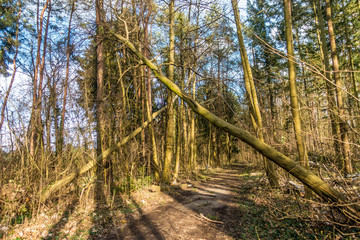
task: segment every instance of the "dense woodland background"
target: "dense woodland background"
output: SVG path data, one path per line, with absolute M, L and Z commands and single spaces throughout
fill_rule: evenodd
M 235 1 L 200 0 L 138 1 L 31 0 L 1 0 L 0 32 L 1 110 L 0 133 L 0 183 L 3 192 L 21 190 L 14 198 L 4 198 L 0 203 L 1 220 L 8 221 L 15 214 L 23 217 L 32 215 L 40 207 L 41 193 L 56 182 L 70 176 L 71 180 L 62 186 L 59 193 L 45 197 L 55 199 L 70 194 L 66 184 L 76 179 L 77 190 L 71 194 L 82 196 L 85 191 L 89 198 L 97 191 L 103 191 L 109 200 L 114 193 L 127 193 L 152 182 L 175 183 L 178 177 L 191 177 L 201 169 L 220 166 L 242 160 L 265 169 L 270 188 L 282 187 L 289 175 L 268 161 L 250 147 L 197 115 L 179 98 L 158 82 L 151 71 L 115 34 L 125 37 L 137 50 L 159 67 L 163 75 L 175 83 L 186 93 L 222 119 L 249 132 L 312 171 L 344 193 L 358 200 L 359 194 L 358 185 L 344 185 L 345 179 L 359 177 L 360 159 L 360 101 L 359 97 L 360 77 L 360 0 L 342 0 L 272 1 L 254 0 L 239 4 Z M 164 111 L 146 128 L 138 129 L 151 119 L 151 115 L 164 107 Z M 137 129 L 139 134 L 116 148 L 111 148 Z M 101 154 L 105 155 L 110 147 L 112 152 L 105 158 L 94 159 Z M 92 162 L 91 166 L 82 173 L 83 167 Z M 312 192 L 306 188 L 307 196 Z

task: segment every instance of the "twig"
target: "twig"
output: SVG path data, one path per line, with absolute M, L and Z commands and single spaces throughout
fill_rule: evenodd
M 200 212 L 200 216 L 206 220 L 212 222 L 212 223 L 223 224 L 223 222 L 221 221 L 212 220 L 206 217 L 201 213 Z
M 260 240 L 259 235 L 257 230 L 257 226 L 255 226 L 256 236 L 257 234 L 257 239 Z

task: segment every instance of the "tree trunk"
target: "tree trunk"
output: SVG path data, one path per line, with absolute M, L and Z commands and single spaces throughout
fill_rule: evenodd
M 156 141 L 154 131 L 152 126 L 150 124 L 149 129 L 150 137 L 151 141 L 152 155 L 152 163 L 155 170 L 155 181 L 159 181 L 160 179 L 161 172 L 160 168 L 159 163 L 157 152 Z M 152 110 L 151 103 L 152 103 L 151 96 L 151 81 L 149 77 L 147 80 L 147 84 L 148 88 L 146 92 L 146 103 L 147 117 L 147 121 L 150 121 L 151 119 Z
M 190 131 L 189 138 L 190 156 L 189 160 L 190 166 L 190 172 L 195 172 L 196 170 L 196 155 L 195 148 L 196 144 L 195 131 L 195 115 L 192 111 L 189 115 L 190 117 Z M 195 101 L 196 89 L 196 81 L 195 76 L 192 83 L 192 97 Z
M 328 48 L 326 42 L 327 42 L 325 34 L 325 28 L 320 5 L 320 0 L 315 0 L 318 17 L 320 32 L 321 45 L 323 54 L 324 65 L 326 86 L 328 106 L 328 110 L 330 118 L 330 122 L 332 131 L 332 134 L 334 138 L 334 150 L 338 158 L 341 154 L 340 147 L 339 142 L 340 144 L 340 130 L 339 125 L 336 119 L 335 108 L 336 110 L 336 103 L 333 86 L 331 82 L 332 78 L 330 72 L 330 62 L 328 54 Z
M 181 126 L 182 118 L 180 108 L 181 110 L 182 101 L 180 101 L 180 107 L 178 104 L 177 109 L 178 109 L 177 118 L 177 130 L 176 147 L 175 166 L 173 179 L 173 182 L 176 183 L 180 170 L 180 166 L 181 148 L 181 135 L 182 137 L 181 130 Z
M 44 63 L 46 52 L 47 47 L 46 44 L 48 26 L 49 24 L 51 0 L 47 0 L 44 6 L 37 22 L 37 34 L 38 32 L 37 41 L 37 53 L 34 72 L 33 87 L 33 99 L 31 116 L 30 123 L 30 142 L 29 151 L 32 158 L 36 158 L 37 149 L 42 146 L 42 133 L 41 114 L 42 104 L 41 100 L 42 96 L 42 80 Z M 41 45 L 43 38 L 43 26 L 44 14 L 48 8 L 48 15 L 45 33 L 44 33 L 43 56 L 42 60 L 41 53 Z
M 308 157 L 306 147 L 303 136 L 301 124 L 300 110 L 298 100 L 296 78 L 296 71 L 294 55 L 293 35 L 292 30 L 291 2 L 291 0 L 284 0 L 284 8 L 286 40 L 287 49 L 288 57 L 289 85 L 290 89 L 290 102 L 292 115 L 293 117 L 294 129 L 296 141 L 300 163 L 306 168 L 309 169 Z M 306 195 L 309 196 L 311 195 L 311 191 L 305 186 Z
M 291 8 L 291 4 L 290 0 L 284 0 L 284 7 L 286 30 L 286 42 L 288 55 L 289 83 L 290 89 L 291 111 L 293 116 L 294 128 L 299 157 L 300 163 L 308 169 L 308 160 L 307 153 L 303 138 L 301 125 L 300 110 L 298 100 L 296 78 L 296 69 L 295 65 L 293 40 L 292 27 Z
M 104 73 L 104 46 L 103 42 L 104 38 L 103 19 L 103 0 L 95 0 L 96 14 L 96 77 L 96 137 L 96 150 L 97 156 L 103 156 L 104 150 L 104 135 L 105 131 L 104 124 L 104 101 L 103 103 L 104 85 L 103 79 Z M 95 191 L 94 199 L 97 205 L 98 204 L 104 203 L 105 199 L 104 191 L 103 187 L 105 179 L 104 173 L 105 159 L 99 159 L 95 172 L 96 176 Z
M 328 27 L 330 44 L 333 64 L 334 77 L 336 88 L 337 110 L 338 116 L 340 123 L 340 129 L 342 145 L 342 153 L 343 157 L 340 163 L 340 167 L 341 171 L 347 174 L 352 173 L 352 165 L 350 155 L 350 147 L 348 133 L 348 127 L 345 114 L 344 107 L 344 102 L 342 94 L 342 85 L 339 72 L 339 63 L 336 44 L 332 18 L 331 13 L 331 7 L 330 0 L 325 0 L 326 4 L 326 15 Z
M 97 124 L 96 122 L 97 136 L 97 155 L 100 155 L 102 153 L 103 137 L 104 129 L 103 118 L 104 104 L 103 100 L 104 84 L 103 80 L 104 68 L 104 60 L 103 56 L 104 52 L 103 41 L 103 26 L 102 22 L 103 8 L 103 0 L 96 0 L 96 23 L 97 27 L 96 44 L 96 57 L 97 61 L 96 62 L 97 77 L 96 100 L 96 118 Z
M 165 183 L 170 183 L 171 177 L 171 165 L 172 161 L 175 135 L 175 122 L 174 111 L 172 102 L 173 96 L 173 92 L 169 91 L 167 99 L 167 103 L 168 109 L 167 108 L 166 140 L 166 145 L 164 161 L 162 177 Z M 169 79 L 174 82 L 174 67 L 175 59 L 174 61 L 175 55 L 175 49 L 174 41 L 175 43 L 174 20 L 174 6 L 175 0 L 171 0 L 169 7 L 169 65 L 168 69 Z
M 253 113 L 252 117 L 254 117 L 253 124 L 254 129 L 260 140 L 264 142 L 262 121 L 262 117 L 260 111 L 255 85 L 253 79 L 252 71 L 250 65 L 246 51 L 245 45 L 243 39 L 241 26 L 238 6 L 236 0 L 232 0 L 232 5 L 237 29 L 237 33 L 239 42 L 239 46 L 242 62 L 244 72 L 245 84 L 246 90 L 250 101 L 249 108 L 253 110 L 251 112 Z M 278 179 L 275 173 L 273 164 L 267 159 L 264 159 L 264 167 L 271 187 L 275 188 L 279 187 Z
M 71 28 L 72 19 L 75 8 L 75 0 L 71 0 L 71 8 L 69 21 L 67 38 L 66 59 L 66 72 L 64 86 L 63 102 L 62 109 L 60 124 L 59 137 L 58 142 L 56 147 L 56 151 L 57 153 L 61 153 L 64 145 L 64 129 L 65 119 L 66 107 L 68 87 L 69 78 L 70 58 L 71 53 L 70 52 L 71 48 L 70 44 Z

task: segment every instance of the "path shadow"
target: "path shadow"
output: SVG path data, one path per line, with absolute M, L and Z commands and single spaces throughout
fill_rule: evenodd
M 138 214 L 140 215 L 138 219 L 134 219 L 136 218 L 131 214 L 126 214 L 125 218 L 128 223 L 128 226 L 122 231 L 119 239 L 133 239 L 142 240 L 149 239 L 164 240 L 166 239 L 155 224 L 153 222 L 148 215 L 144 214 L 143 210 L 133 197 L 129 196 L 131 203 L 135 208 Z
M 226 194 L 226 191 L 238 192 L 239 188 L 239 184 L 240 179 L 232 176 L 220 176 L 212 173 L 210 178 L 215 180 L 210 180 L 193 185 L 191 185 L 187 188 L 165 188 L 161 191 L 166 194 L 187 209 L 190 210 L 196 219 L 200 219 L 205 223 L 212 226 L 214 228 L 219 232 L 223 233 L 223 236 L 228 236 L 237 239 L 241 239 L 243 231 L 241 227 L 244 214 L 241 209 L 237 208 L 236 204 L 239 200 L 239 196 Z M 238 171 L 243 167 L 235 166 Z M 219 192 L 211 191 L 215 189 L 219 190 Z M 226 169 L 232 169 L 230 165 Z
M 196 184 L 194 188 L 184 189 L 168 189 L 163 192 L 172 197 L 175 201 L 188 209 L 193 211 L 197 216 L 205 215 L 208 219 L 202 219 L 213 225 L 217 229 L 227 235 L 235 239 L 284 239 L 285 236 L 288 239 L 303 239 L 302 235 L 309 239 L 315 239 L 314 236 L 321 238 L 321 234 L 317 235 L 313 230 L 314 227 L 308 219 L 294 218 L 273 219 L 273 214 L 270 210 L 267 204 L 255 202 L 250 196 L 256 194 L 243 191 L 240 195 L 239 189 L 246 187 L 249 183 L 244 183 L 244 178 L 235 178 L 236 172 L 228 174 L 231 176 L 215 174 L 215 180 L 211 179 L 205 183 Z M 216 194 L 222 204 L 213 204 L 215 198 L 209 195 L 215 195 L 212 191 L 207 191 L 206 186 L 212 187 L 217 185 L 220 190 L 228 189 L 235 193 L 233 197 L 228 197 L 220 192 Z M 318 233 L 331 230 L 325 225 L 318 227 Z M 278 205 L 285 206 L 290 203 L 285 199 Z M 245 168 L 236 165 L 231 169 L 236 169 L 240 171 Z M 264 191 L 260 194 L 266 194 Z
M 127 198 L 129 202 L 125 203 L 124 199 L 119 195 L 117 194 L 116 205 L 120 208 L 116 209 L 124 212 L 130 210 L 130 212 L 124 214 L 124 218 L 126 225 L 118 223 L 116 225 L 112 215 L 113 209 L 109 209 L 104 192 L 104 177 L 100 167 L 98 167 L 94 193 L 95 209 L 93 213 L 93 219 L 92 217 L 93 227 L 87 231 L 89 231 L 89 236 L 88 240 L 115 240 L 119 239 L 123 240 L 128 239 L 149 239 L 164 240 L 166 239 L 160 231 L 158 226 L 151 220 L 149 216 L 145 214 L 138 202 L 129 194 Z M 129 207 L 132 207 L 137 212 L 133 213 Z
M 105 186 L 104 185 L 104 181 L 103 168 L 99 165 L 96 170 L 96 179 L 94 193 L 94 197 L 95 207 L 92 218 L 93 226 L 89 231 L 89 236 L 88 240 L 114 240 L 119 239 L 118 234 L 116 231 L 113 219 L 108 205 L 106 201 L 106 197 L 104 193 Z
M 62 230 L 68 222 L 70 217 L 73 213 L 76 207 L 79 203 L 79 201 L 78 197 L 75 196 L 75 197 L 67 206 L 63 213 L 58 222 L 53 225 L 50 229 L 48 234 L 42 239 L 47 240 L 57 239 L 63 236 L 66 237 L 65 233 L 60 232 L 62 231 Z

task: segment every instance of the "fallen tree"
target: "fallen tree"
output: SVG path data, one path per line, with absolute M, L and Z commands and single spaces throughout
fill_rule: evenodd
M 156 117 L 166 109 L 166 106 L 151 115 L 151 119 L 145 122 L 131 133 L 113 146 L 106 150 L 101 154 L 89 162 L 78 171 L 70 174 L 57 181 L 42 191 L 40 195 L 40 202 L 46 201 L 51 195 L 53 193 L 57 191 L 71 182 L 76 178 L 90 170 L 96 166 L 98 162 L 107 157 L 113 152 L 125 144 L 132 139 L 151 123 Z M 158 171 L 158 166 L 155 166 L 155 170 Z
M 125 45 L 146 65 L 150 68 L 159 81 L 161 81 L 168 89 L 176 94 L 187 103 L 192 110 L 206 119 L 217 127 L 230 134 L 238 138 L 252 147 L 261 154 L 291 174 L 315 192 L 319 196 L 328 202 L 336 203 L 347 207 L 349 214 L 356 218 L 360 209 L 359 205 L 352 204 L 348 204 L 346 196 L 337 191 L 316 175 L 309 170 L 294 161 L 282 153 L 278 151 L 269 145 L 261 141 L 247 131 L 237 127 L 229 123 L 218 117 L 182 91 L 177 85 L 162 74 L 159 68 L 139 51 L 135 47 L 129 40 L 118 34 L 114 33 L 112 34 Z

